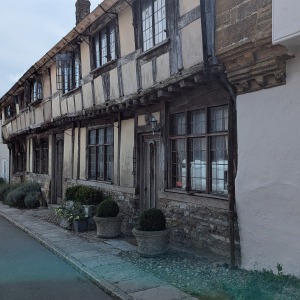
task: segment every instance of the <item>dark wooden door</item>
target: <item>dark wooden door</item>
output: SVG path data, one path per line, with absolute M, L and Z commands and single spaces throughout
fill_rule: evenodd
M 62 184 L 63 180 L 63 165 L 64 161 L 63 160 L 64 140 L 58 136 L 56 140 L 56 153 L 55 158 L 56 156 L 55 171 L 55 197 L 56 203 L 60 203 L 62 201 L 63 197 L 63 188 Z
M 158 201 L 158 193 L 159 171 L 159 136 L 153 135 L 146 135 L 141 138 L 141 145 L 140 168 L 140 186 L 141 194 L 140 205 L 141 211 L 146 209 L 153 208 L 157 207 Z

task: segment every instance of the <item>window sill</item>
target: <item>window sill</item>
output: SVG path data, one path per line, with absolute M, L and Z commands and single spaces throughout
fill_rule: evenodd
M 106 181 L 94 179 L 87 178 L 89 179 L 85 179 L 88 181 L 93 182 L 98 182 L 109 185 L 113 185 L 113 182 L 111 181 Z
M 115 60 L 112 60 L 103 65 L 102 65 L 95 69 L 91 70 L 91 72 L 89 73 L 93 74 L 99 72 L 100 72 L 104 69 L 105 69 L 109 66 L 117 62 L 117 59 L 113 59 Z
M 80 86 L 77 87 L 63 94 L 62 95 L 63 99 L 65 97 L 67 97 L 77 91 L 82 87 Z
M 170 39 L 168 37 L 167 39 L 163 41 L 149 49 L 145 51 L 141 52 L 142 53 L 137 56 L 137 59 L 140 59 L 151 54 L 161 48 L 162 48 L 170 43 Z
M 42 101 L 44 99 L 38 99 L 34 101 L 29 104 L 29 106 L 35 107 L 39 105 Z
M 225 195 L 215 194 L 209 194 L 196 192 L 190 191 L 189 192 L 184 190 L 176 189 L 165 189 L 165 192 L 174 193 L 183 194 L 191 196 L 201 197 L 217 199 L 226 201 L 228 200 L 228 196 L 224 194 Z

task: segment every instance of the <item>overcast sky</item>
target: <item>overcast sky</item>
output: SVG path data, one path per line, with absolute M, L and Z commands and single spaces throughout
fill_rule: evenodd
M 1 20 L 0 31 L 0 35 L 2 39 L 0 43 L 0 98 L 5 94 L 22 75 L 63 37 L 75 26 L 75 4 L 76 0 L 11 0 L 0 0 Z M 100 0 L 90 0 L 91 4 L 91 11 L 102 1 Z

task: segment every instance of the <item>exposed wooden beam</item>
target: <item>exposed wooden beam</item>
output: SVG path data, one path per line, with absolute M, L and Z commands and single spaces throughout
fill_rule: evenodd
M 180 87 L 183 88 L 187 89 L 191 89 L 195 88 L 196 84 L 195 86 L 195 83 L 192 82 L 187 80 L 181 80 L 179 83 Z
M 168 92 L 164 90 L 158 90 L 157 94 L 158 98 L 169 98 L 167 99 L 171 98 L 171 94 Z
M 194 81 L 197 83 L 202 84 L 206 84 L 207 82 L 207 77 L 206 79 L 205 75 L 201 74 L 196 74 L 194 77 Z

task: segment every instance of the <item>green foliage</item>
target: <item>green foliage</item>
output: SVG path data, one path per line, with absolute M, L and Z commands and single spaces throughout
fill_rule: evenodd
M 9 189 L 4 191 L 5 199 L 4 203 L 12 207 L 23 208 L 35 208 L 39 206 L 39 198 L 42 197 L 41 188 L 40 184 L 33 182 L 27 182 L 29 183 L 24 183 L 20 184 L 10 185 Z M 26 203 L 25 202 L 25 198 L 28 197 Z
M 0 177 L 0 185 L 7 183 L 6 182 L 6 180 L 4 178 Z
M 143 211 L 139 218 L 139 225 L 138 229 L 142 231 L 160 231 L 166 229 L 166 221 L 164 213 L 159 209 L 153 208 Z
M 55 209 L 55 214 L 62 218 L 66 218 L 70 223 L 77 220 L 82 220 L 86 219 L 84 208 L 80 203 L 76 202 L 74 202 L 73 206 L 69 207 L 67 207 L 64 205 L 60 207 Z
M 0 185 L 0 198 L 3 202 L 3 203 L 8 205 L 7 201 L 6 200 L 8 193 L 14 190 L 15 189 L 16 189 L 22 185 L 21 183 L 16 183 L 14 184 L 6 184 Z
M 103 201 L 97 206 L 96 212 L 96 216 L 99 217 L 115 217 L 118 215 L 119 211 L 119 206 L 115 201 L 110 199 L 107 199 Z
M 26 208 L 31 209 L 32 209 L 36 208 L 40 206 L 40 200 L 39 202 L 40 195 L 37 193 L 30 193 L 26 195 L 24 199 L 24 203 Z
M 66 191 L 65 196 L 66 200 L 72 200 L 81 204 L 86 205 L 97 205 L 103 201 L 104 197 L 103 192 L 99 190 L 89 186 L 79 185 L 71 187 L 69 187 Z

